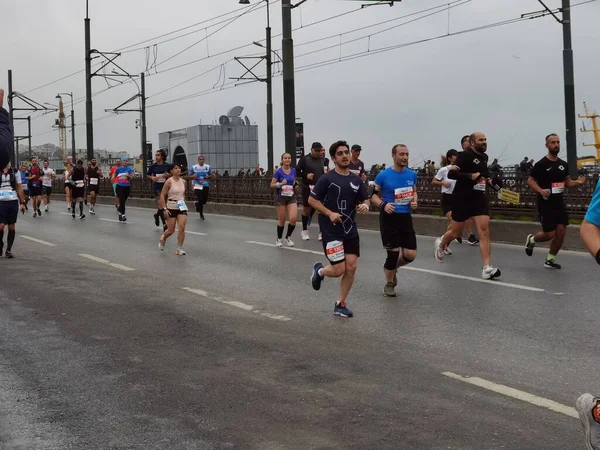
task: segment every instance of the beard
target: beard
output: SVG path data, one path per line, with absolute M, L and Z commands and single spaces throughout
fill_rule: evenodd
M 551 149 L 549 151 L 553 156 L 557 156 L 559 154 L 560 150 L 561 149 L 555 149 L 557 150 Z
M 483 145 L 479 144 L 481 145 L 475 145 L 475 150 L 479 153 L 486 153 L 487 149 L 487 145 Z

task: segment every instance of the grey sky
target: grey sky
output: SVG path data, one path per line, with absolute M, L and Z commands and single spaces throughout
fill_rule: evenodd
M 296 115 L 304 121 L 307 146 L 316 139 L 327 146 L 339 138 L 362 144 L 364 163 L 389 162 L 392 144 L 407 143 L 413 164 L 425 158 L 436 159 L 449 148 L 457 148 L 462 135 L 479 129 L 488 135 L 490 158 L 498 157 L 513 137 L 513 141 L 500 160 L 502 164 L 516 163 L 525 155 L 537 160 L 544 154 L 543 137 L 551 131 L 564 135 L 561 26 L 550 17 L 435 40 L 296 73 Z M 294 27 L 304 27 L 294 32 L 296 67 L 445 34 L 459 31 L 508 19 L 542 9 L 537 0 L 473 0 L 452 9 L 448 20 L 448 11 L 340 47 L 339 43 L 365 36 L 420 16 L 416 16 L 351 33 L 351 30 L 445 4 L 449 0 L 406 0 L 393 6 L 373 6 L 318 25 L 306 26 L 316 21 L 360 8 L 361 2 L 332 0 L 309 0 L 293 12 Z M 3 41 L 0 85 L 6 86 L 6 69 L 13 69 L 15 90 L 24 92 L 84 68 L 84 44 L 83 21 L 86 3 L 82 0 L 20 0 L 3 7 Z M 89 0 L 92 23 L 92 47 L 107 52 L 240 8 L 237 0 Z M 253 46 L 161 74 L 162 70 L 264 38 L 265 8 L 250 12 L 195 47 L 158 66 L 158 74 L 147 77 L 148 106 L 217 87 L 244 72 L 231 58 L 261 53 L 261 49 Z M 148 109 L 148 138 L 157 148 L 158 132 L 211 122 L 234 105 L 244 105 L 244 113 L 260 126 L 261 165 L 266 166 L 265 100 L 266 84 L 256 83 Z M 573 43 L 575 54 L 577 109 L 582 114 L 582 101 L 600 111 L 600 66 L 597 45 L 600 40 L 600 1 L 573 8 Z M 139 132 L 133 125 L 138 116 L 133 112 L 94 123 L 95 147 L 139 153 Z M 27 94 L 36 101 L 53 103 L 57 92 L 73 92 L 77 99 L 85 96 L 85 81 L 83 73 Z M 113 108 L 138 91 L 133 83 L 112 89 L 94 98 L 94 119 L 105 117 L 104 108 Z M 204 28 L 208 23 L 185 31 L 201 31 L 158 46 L 158 64 L 220 27 Z M 276 163 L 283 150 L 283 116 L 281 76 L 274 82 L 275 142 Z M 58 133 L 50 130 L 56 115 L 50 114 L 33 121 L 34 145 L 46 142 L 58 143 Z M 131 73 L 139 73 L 147 67 L 145 50 L 123 54 L 116 62 Z M 85 147 L 85 102 L 75 105 L 77 148 Z M 271 5 L 271 20 L 274 36 L 281 32 L 280 2 Z M 163 94 L 155 94 L 214 67 L 214 71 Z M 102 78 L 93 79 L 93 92 L 108 87 Z M 581 149 L 583 135 L 578 133 L 579 155 L 591 154 L 593 149 Z M 301 54 L 331 46 L 335 48 L 305 56 Z M 560 0 L 546 0 L 549 7 L 560 7 Z M 274 37 L 273 48 L 281 48 L 281 37 Z M 27 129 L 19 124 L 17 134 Z M 226 74 L 219 73 L 223 62 Z

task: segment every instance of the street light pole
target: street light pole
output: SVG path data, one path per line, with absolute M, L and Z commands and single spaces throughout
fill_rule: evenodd
M 273 141 L 274 137 L 273 116 L 272 80 L 272 43 L 270 21 L 269 0 L 267 0 L 267 17 L 266 40 L 266 61 L 267 95 L 267 156 L 268 164 L 267 173 L 271 173 L 274 169 L 274 145 Z
M 566 139 L 567 149 L 567 156 L 568 170 L 571 177 L 576 177 L 577 171 L 577 142 L 575 89 L 574 82 L 574 63 L 571 32 L 571 7 L 570 0 L 562 0 L 563 51 L 564 88 L 565 102 Z
M 91 62 L 91 54 L 90 21 L 88 11 L 88 0 L 86 0 L 86 17 L 84 21 L 85 25 L 85 62 L 86 84 L 86 126 L 87 148 L 87 159 L 90 160 L 94 157 L 93 123 L 92 85 Z
M 145 83 L 145 75 L 142 71 L 141 76 L 141 136 L 142 158 L 143 163 L 142 174 L 142 178 L 145 180 L 147 176 L 147 161 L 146 142 L 147 138 L 146 123 L 146 106 Z
M 282 12 L 282 31 L 283 35 L 282 42 L 283 72 L 283 87 L 284 117 L 285 151 L 291 155 L 292 159 L 292 165 L 296 165 L 297 161 L 296 155 L 295 104 L 294 58 L 293 46 L 292 29 L 291 11 L 293 7 L 290 0 L 281 0 Z

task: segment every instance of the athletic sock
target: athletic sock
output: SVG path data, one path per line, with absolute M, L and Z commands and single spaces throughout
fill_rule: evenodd
M 547 261 L 549 261 L 554 262 L 556 257 L 556 255 L 552 255 L 550 252 L 547 257 Z
M 9 228 L 8 232 L 7 241 L 7 251 L 11 251 L 13 243 L 14 243 L 16 232 L 15 230 L 10 230 Z
M 84 205 L 83 202 L 80 201 L 79 205 L 80 215 L 84 215 L 83 214 Z
M 295 229 L 296 226 L 294 225 L 288 224 L 286 236 L 286 239 L 290 237 L 293 233 Z
M 283 237 L 283 233 L 284 227 L 278 225 L 277 228 L 277 233 L 278 239 L 281 239 Z
M 302 225 L 303 231 L 306 231 L 307 229 L 308 220 L 308 216 L 306 216 L 302 215 Z

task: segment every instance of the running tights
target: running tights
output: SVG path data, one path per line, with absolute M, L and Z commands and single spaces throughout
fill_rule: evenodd
M 123 215 L 125 214 L 125 204 L 130 194 L 130 186 L 125 186 L 117 185 L 116 190 L 117 197 L 119 198 L 119 213 Z
M 83 210 L 84 206 L 83 201 L 80 201 L 79 203 L 80 215 L 83 215 Z M 73 200 L 71 204 L 72 208 L 72 212 L 75 213 L 75 208 L 76 202 L 74 201 Z

